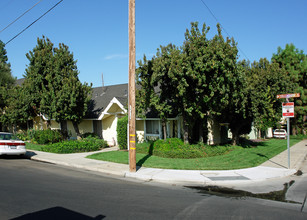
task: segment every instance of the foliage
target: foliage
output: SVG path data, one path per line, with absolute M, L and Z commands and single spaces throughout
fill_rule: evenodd
M 306 134 L 306 130 L 307 100 L 307 55 L 303 51 L 298 49 L 292 44 L 286 44 L 285 48 L 283 49 L 279 47 L 276 54 L 273 54 L 272 58 L 272 62 L 278 64 L 280 68 L 284 68 L 288 75 L 287 83 L 294 83 L 293 87 L 288 89 L 286 93 L 300 93 L 301 98 L 294 98 L 293 100 L 295 103 L 295 118 L 292 119 L 293 122 L 291 122 L 293 134 L 297 134 L 298 133 L 302 134 Z
M 56 130 L 46 129 L 48 130 L 37 130 L 31 129 L 33 130 L 28 130 L 27 135 L 28 140 L 31 140 L 31 142 L 39 144 L 44 144 L 55 143 L 59 142 L 63 140 L 63 137 L 60 131 Z
M 158 140 L 154 142 L 143 143 L 141 144 L 137 144 L 137 153 L 143 153 L 156 156 L 168 158 L 183 158 L 187 159 L 192 158 L 197 158 L 208 157 L 226 154 L 227 153 L 235 148 L 232 146 L 227 145 L 225 146 L 209 146 L 202 143 L 197 144 L 193 145 L 186 145 L 181 139 L 175 138 L 170 138 L 166 140 Z
M 13 85 L 16 79 L 11 75 L 10 63 L 8 63 L 8 59 L 7 54 L 4 43 L 0 40 L 0 86 L 9 86 Z
M 125 117 L 118 119 L 117 126 L 117 137 L 118 145 L 120 149 L 127 149 L 127 136 L 128 120 L 128 116 L 125 116 Z
M 97 134 L 89 132 L 82 134 L 82 138 L 89 138 L 87 137 L 95 138 L 99 138 L 99 136 Z
M 224 38 L 221 33 L 221 28 L 219 24 L 217 25 L 218 33 L 213 38 L 207 42 L 207 46 L 205 52 L 201 57 L 201 61 L 197 64 L 201 70 L 203 68 L 203 73 L 201 76 L 197 77 L 202 79 L 197 87 L 201 89 L 198 90 L 199 98 L 195 104 L 197 107 L 198 103 L 204 106 L 198 110 L 203 113 L 198 115 L 202 118 L 207 114 L 216 120 L 223 123 L 227 122 L 232 133 L 232 141 L 233 145 L 237 145 L 239 140 L 239 136 L 243 134 L 248 134 L 250 131 L 252 118 L 250 114 L 249 115 L 250 102 L 244 77 L 245 73 L 244 68 L 237 62 L 238 56 L 238 50 L 234 39 Z M 195 43 L 199 42 L 194 38 Z
M 202 30 L 199 30 L 197 22 L 191 24 L 191 29 L 186 31 L 184 45 L 179 48 L 171 44 L 165 47 L 161 46 L 152 60 L 148 61 L 145 56 L 143 62 L 139 60 L 139 67 L 137 71 L 139 81 L 138 84 L 142 86 L 139 92 L 138 105 L 142 109 L 143 113 L 147 113 L 149 109 L 156 111 L 160 116 L 163 123 L 171 115 L 182 115 L 184 123 L 184 142 L 186 143 L 193 138 L 189 133 L 195 126 L 199 126 L 200 141 L 203 141 L 204 125 L 208 114 L 219 116 L 226 113 L 227 117 L 226 119 L 230 121 L 232 128 L 242 127 L 233 131 L 234 140 L 237 140 L 240 134 L 244 134 L 249 131 L 245 128 L 251 125 L 250 119 L 246 125 L 241 123 L 250 116 L 247 110 L 249 106 L 248 98 L 244 83 L 243 70 L 237 66 L 238 52 L 234 39 L 224 39 L 221 33 L 221 28 L 219 24 L 217 25 L 218 33 L 211 39 L 206 38 L 210 28 L 204 24 Z M 237 119 L 242 117 L 242 121 Z
M 42 151 L 54 153 L 73 153 L 84 152 L 97 151 L 108 146 L 106 141 L 101 139 L 90 137 L 79 140 L 72 140 L 60 142 L 53 144 L 46 145 L 42 147 Z
M 251 110 L 253 114 L 255 127 L 260 130 L 265 130 L 271 127 L 276 127 L 276 125 L 280 120 L 281 116 L 281 100 L 276 98 L 276 95 L 286 93 L 291 87 L 291 85 L 289 77 L 284 69 L 279 67 L 276 63 L 271 63 L 266 59 L 261 58 L 258 62 L 253 62 L 249 71 L 246 77 L 249 86 L 248 90 L 251 98 L 252 104 L 252 108 Z
M 6 111 L 5 109 L 6 109 L 9 104 L 7 97 L 9 93 L 8 90 L 11 89 L 14 84 L 16 79 L 11 75 L 11 72 L 10 63 L 8 63 L 7 52 L 6 52 L 4 43 L 0 40 L 0 129 L 2 129 L 2 124 L 7 124 L 8 119 L 3 116 Z
M 176 107 L 176 100 L 174 99 L 174 95 L 177 91 L 179 77 L 175 78 L 174 75 L 179 64 L 181 57 L 180 50 L 175 46 L 171 44 L 165 47 L 161 46 L 159 50 L 158 48 L 155 58 L 154 56 L 151 61 L 148 61 L 144 55 L 143 62 L 138 60 L 139 68 L 135 71 L 138 75 L 138 84 L 140 85 L 140 89 L 137 93 L 137 100 L 139 112 L 141 112 L 142 116 L 145 117 L 149 110 L 151 115 L 159 115 L 162 122 L 164 137 L 166 140 L 166 126 L 167 118 L 177 114 Z
M 25 81 L 25 89 L 32 98 L 30 105 L 32 109 L 31 115 L 35 116 L 40 113 L 45 115 L 49 118 L 55 119 L 58 123 L 67 120 L 72 121 L 77 134 L 80 135 L 78 124 L 86 114 L 88 103 L 90 99 L 90 94 L 91 88 L 86 84 L 81 84 L 78 78 L 78 72 L 75 60 L 66 45 L 60 43 L 58 48 L 54 47 L 51 41 L 43 36 L 42 40 L 38 38 L 36 47 L 26 55 L 30 63 L 26 70 Z
M 2 94 L 5 99 L 6 106 L 3 108 L 4 112 L 1 116 L 0 114 L 0 121 L 7 126 L 11 125 L 20 126 L 26 124 L 30 116 L 29 112 L 31 111 L 31 107 L 29 103 L 31 99 L 25 91 L 23 87 L 22 87 L 18 85 L 17 86 L 7 89 L 4 90 Z
M 42 149 L 43 145 L 34 144 L 30 142 L 26 142 L 26 149 L 29 150 L 42 151 Z

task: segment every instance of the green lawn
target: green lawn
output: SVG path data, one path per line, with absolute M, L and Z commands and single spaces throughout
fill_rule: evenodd
M 43 147 L 43 145 L 35 144 L 27 142 L 26 143 L 26 149 L 31 150 L 43 151 L 42 150 L 41 148 Z
M 138 153 L 136 155 L 137 166 L 150 167 L 155 168 L 174 169 L 197 170 L 225 170 L 247 168 L 257 166 L 278 154 L 287 149 L 287 140 L 282 139 L 282 140 L 273 139 L 259 143 L 257 146 L 244 147 L 240 147 L 232 151 L 225 155 L 202 158 L 192 159 L 185 159 L 165 158 L 149 155 Z M 128 152 L 122 151 L 115 151 L 111 152 L 100 153 L 88 156 L 88 158 L 93 159 L 113 162 L 118 163 L 128 164 Z M 290 137 L 290 144 L 291 146 L 297 143 L 303 139 L 303 137 Z

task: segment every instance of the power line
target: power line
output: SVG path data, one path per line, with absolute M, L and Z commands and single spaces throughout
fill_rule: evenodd
M 208 10 L 212 16 L 216 21 L 216 22 L 220 24 L 221 27 L 228 36 L 230 39 L 231 37 L 229 33 L 228 33 L 226 29 L 225 29 L 221 23 L 210 9 L 206 3 L 205 4 L 204 0 L 201 0 L 201 1 L 205 6 Z M 249 59 L 243 51 L 239 46 L 237 46 L 240 51 L 247 60 L 250 61 Z
M 0 31 L 0 34 L 2 32 L 14 23 L 22 17 L 31 10 L 43 0 L 41 0 L 35 4 L 29 9 L 21 15 L 8 25 Z
M 52 7 L 37 19 L 33 22 L 20 32 L 12 38 L 7 42 L 6 42 L 5 46 L 6 45 L 16 38 L 26 30 L 29 28 L 35 23 L 43 17 L 52 10 L 64 0 L 61 0 L 58 2 Z

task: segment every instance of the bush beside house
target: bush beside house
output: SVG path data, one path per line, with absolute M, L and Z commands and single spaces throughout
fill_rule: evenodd
M 88 137 L 80 140 L 74 140 L 59 142 L 54 144 L 46 145 L 41 148 L 42 151 L 54 153 L 75 153 L 84 152 L 97 151 L 103 148 L 108 147 L 107 143 L 104 140 L 92 137 Z
M 119 119 L 117 123 L 117 129 L 116 127 L 117 133 L 117 137 L 118 145 L 120 149 L 127 149 L 127 141 L 128 123 L 128 116 L 126 116 L 124 117 Z

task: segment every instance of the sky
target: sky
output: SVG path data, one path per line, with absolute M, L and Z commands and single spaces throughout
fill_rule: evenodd
M 77 61 L 80 82 L 92 83 L 93 87 L 102 86 L 102 73 L 105 86 L 119 84 L 128 83 L 128 0 L 64 0 L 52 10 L 14 39 L 9 41 L 61 0 L 0 0 L 0 40 L 6 43 L 10 41 L 5 47 L 12 71 L 12 75 L 18 79 L 23 78 L 29 62 L 25 55 L 37 45 L 37 38 L 48 37 L 56 47 L 61 43 L 67 45 Z M 307 53 L 307 0 L 301 0 L 154 0 L 135 0 L 136 4 L 136 60 L 141 60 L 145 54 L 148 59 L 155 55 L 160 45 L 165 46 L 170 43 L 181 47 L 185 39 L 184 34 L 192 22 L 198 21 L 200 29 L 204 23 L 211 28 L 207 38 L 211 38 L 217 33 L 216 28 L 217 20 L 224 29 L 222 33 L 224 37 L 233 37 L 239 47 L 239 60 L 247 59 L 252 62 L 264 58 L 271 59 L 272 55 L 277 52 L 278 47 L 285 48 L 286 44 L 292 43 L 299 49 Z M 14 23 L 4 30 L 8 25 L 32 7 L 32 9 Z

